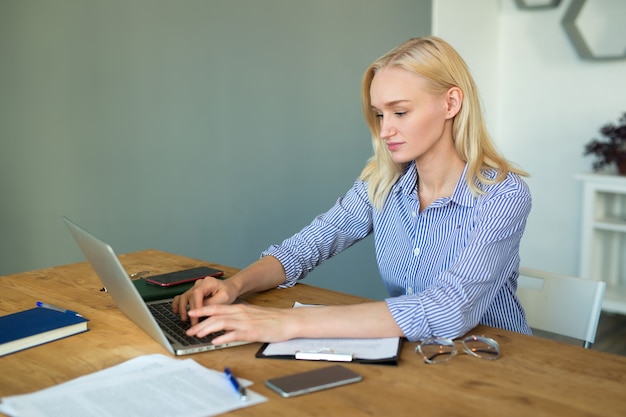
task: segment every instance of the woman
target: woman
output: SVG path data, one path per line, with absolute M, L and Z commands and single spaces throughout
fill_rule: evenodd
M 531 206 L 530 192 L 520 176 L 525 174 L 508 163 L 496 150 L 486 130 L 475 85 L 463 60 L 450 45 L 435 36 L 408 40 L 374 62 L 365 73 L 362 86 L 363 110 L 373 138 L 374 154 L 353 186 L 329 211 L 319 216 L 307 227 L 281 244 L 267 249 L 259 260 L 224 282 L 208 277 L 174 300 L 174 311 L 193 324 L 187 333 L 201 337 L 215 331 L 226 330 L 225 334 L 213 340 L 215 344 L 237 341 L 275 342 L 298 337 L 381 337 L 404 336 L 413 342 L 431 336 L 459 337 L 480 323 L 529 334 L 523 311 L 515 295 L 519 263 L 519 245 Z M 344 250 L 373 232 L 380 274 L 391 296 L 387 300 L 348 306 L 329 306 L 312 309 L 273 309 L 233 303 L 238 296 L 279 286 L 291 286 L 322 262 Z

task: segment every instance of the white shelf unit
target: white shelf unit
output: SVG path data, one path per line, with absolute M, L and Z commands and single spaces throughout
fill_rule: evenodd
M 605 281 L 607 284 L 603 306 L 604 311 L 626 314 L 626 176 L 606 174 L 580 174 L 575 177 L 583 183 L 583 204 L 579 267 L 580 277 Z

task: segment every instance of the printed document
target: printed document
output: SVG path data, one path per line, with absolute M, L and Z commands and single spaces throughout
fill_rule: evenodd
M 196 417 L 213 416 L 237 409 L 265 402 L 267 398 L 247 389 L 247 401 L 242 401 L 222 372 L 205 368 L 191 359 L 180 360 L 161 355 L 146 355 L 125 362 L 117 366 L 30 394 L 1 398 L 0 411 L 12 417 L 26 416 L 39 417 L 61 416 L 68 417 L 116 417 L 127 415 L 152 417 L 157 416 Z M 240 385 L 249 386 L 253 382 L 239 378 Z

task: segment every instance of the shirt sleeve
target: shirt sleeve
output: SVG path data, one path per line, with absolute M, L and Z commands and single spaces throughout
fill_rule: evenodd
M 477 325 L 487 310 L 492 307 L 498 293 L 519 266 L 519 246 L 531 205 L 531 197 L 526 185 L 520 180 L 516 182 L 510 181 L 493 186 L 496 190 L 478 198 L 474 211 L 475 227 L 470 235 L 466 245 L 447 269 L 438 275 L 433 284 L 420 293 L 389 298 L 385 300 L 392 315 L 409 340 L 416 341 L 434 335 L 454 338 L 462 335 Z M 496 314 L 510 314 L 507 308 L 503 307 Z
M 326 260 L 341 252 L 371 233 L 372 229 L 372 208 L 367 195 L 367 187 L 362 181 L 357 180 L 352 187 L 343 197 L 339 198 L 333 207 L 325 213 L 319 215 L 307 226 L 293 236 L 285 240 L 279 245 L 273 245 L 263 252 L 260 256 L 273 256 L 279 260 L 285 269 L 287 278 L 281 287 L 293 286 L 298 280 L 303 278 L 316 267 Z

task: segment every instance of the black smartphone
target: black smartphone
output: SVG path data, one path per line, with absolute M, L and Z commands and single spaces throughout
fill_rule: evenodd
M 352 383 L 357 382 L 362 380 L 362 376 L 348 368 L 341 365 L 331 365 L 323 368 L 276 378 L 269 379 L 265 381 L 265 385 L 277 392 L 282 396 L 287 398 L 308 393 Z
M 210 276 L 215 277 L 220 277 L 224 275 L 224 271 L 204 266 L 194 268 L 166 273 L 145 278 L 146 282 L 155 285 L 166 287 L 187 283 Z

